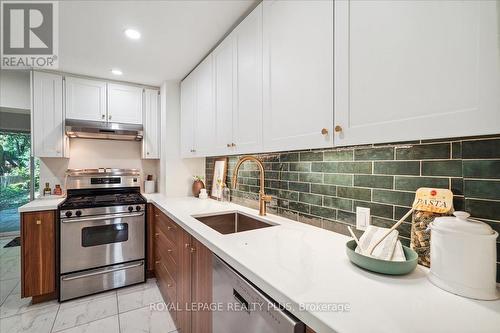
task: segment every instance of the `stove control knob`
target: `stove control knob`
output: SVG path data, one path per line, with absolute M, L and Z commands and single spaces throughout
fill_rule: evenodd
M 79 210 L 78 209 L 75 213 L 77 217 L 80 217 L 82 214 L 83 213 Z
M 139 206 L 136 206 L 136 211 L 140 211 L 141 210 L 141 206 L 137 205 Z
M 129 212 L 131 212 L 135 209 L 131 206 L 129 206 L 128 209 Z
M 72 216 L 72 212 L 70 211 L 66 211 L 65 216 L 69 218 L 70 217 Z

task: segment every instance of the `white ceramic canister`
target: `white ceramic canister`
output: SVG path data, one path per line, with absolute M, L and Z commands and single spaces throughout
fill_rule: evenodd
M 478 220 L 469 219 L 470 214 L 458 211 L 452 216 L 437 217 L 429 226 L 431 233 L 431 242 L 430 247 L 431 265 L 428 277 L 433 284 L 445 290 L 455 294 L 475 299 L 486 300 L 493 300 L 500 297 L 496 287 L 496 240 L 498 233 L 487 224 Z
M 155 191 L 155 181 L 153 180 L 146 180 L 144 183 L 144 193 L 154 193 Z

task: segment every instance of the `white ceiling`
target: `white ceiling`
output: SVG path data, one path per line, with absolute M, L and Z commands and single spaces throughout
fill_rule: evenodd
M 59 70 L 74 73 L 159 86 L 164 80 L 178 80 L 183 78 L 231 28 L 244 15 L 255 6 L 258 0 L 183 0 L 143 1 L 61 1 L 59 7 Z M 138 29 L 143 36 L 138 40 L 130 40 L 122 32 L 128 28 Z M 123 76 L 115 76 L 109 71 L 113 68 L 120 68 L 123 72 Z

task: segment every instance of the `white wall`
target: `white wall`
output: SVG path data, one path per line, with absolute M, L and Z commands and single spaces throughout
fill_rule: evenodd
M 49 182 L 52 189 L 56 183 L 64 186 L 65 171 L 68 169 L 89 168 L 133 168 L 141 170 L 141 177 L 143 181 L 146 175 L 151 174 L 156 181 L 159 174 L 159 160 L 141 160 L 141 143 L 133 141 L 119 141 L 105 140 L 83 139 L 75 138 L 77 139 L 70 139 L 70 159 L 56 158 L 42 158 L 40 165 L 40 184 L 42 189 L 45 182 Z M 141 187 L 143 182 L 141 180 Z
M 28 71 L 18 70 L 0 70 L 0 108 L 30 110 L 30 104 L 31 100 L 30 95 L 30 76 Z
M 182 196 L 191 195 L 192 175 L 205 175 L 205 158 L 182 159 L 180 153 L 180 81 L 166 81 L 161 86 L 161 125 L 162 159 L 160 163 L 160 192 L 170 196 Z

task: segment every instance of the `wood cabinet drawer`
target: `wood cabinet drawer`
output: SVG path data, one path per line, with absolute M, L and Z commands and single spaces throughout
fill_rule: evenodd
M 155 209 L 155 221 L 156 231 L 160 230 L 166 235 L 169 240 L 175 244 L 177 244 L 177 239 L 178 231 L 179 227 L 169 218 L 167 216 L 157 209 Z
M 164 264 L 164 259 L 156 260 L 156 274 L 157 280 L 159 284 L 160 289 L 163 295 L 167 296 L 168 300 L 171 302 L 177 302 L 177 298 L 176 283 L 175 281 L 169 273 L 167 269 Z
M 160 260 L 165 267 L 169 273 L 170 275 L 177 284 L 178 281 L 178 273 L 179 267 L 177 263 L 168 255 L 164 253 L 162 253 L 158 251 L 157 258 L 157 260 Z
M 155 233 L 157 245 L 156 247 L 162 252 L 169 255 L 172 258 L 174 262 L 178 262 L 178 247 L 176 243 L 172 242 L 169 238 L 166 233 L 164 233 L 162 229 L 157 228 L 156 235 Z

